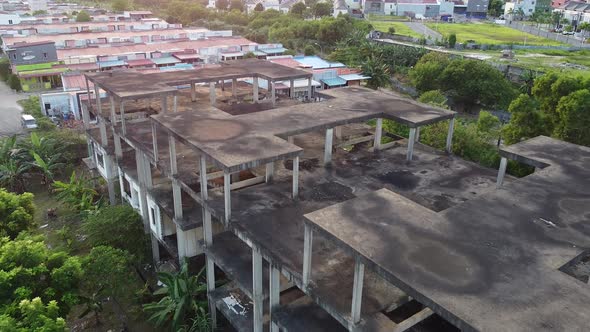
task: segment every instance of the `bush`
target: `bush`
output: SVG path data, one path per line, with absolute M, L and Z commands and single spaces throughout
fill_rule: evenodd
M 35 208 L 33 202 L 34 195 L 30 193 L 19 194 L 21 195 L 8 192 L 4 189 L 0 189 L 0 237 L 7 236 L 13 239 L 21 232 L 30 230 L 34 224 L 34 220 Z
M 395 34 L 396 30 L 395 32 L 395 28 L 394 26 L 390 26 L 388 29 L 388 33 L 391 35 Z
M 314 46 L 310 45 L 306 45 L 304 49 L 304 55 L 307 56 L 312 56 L 316 54 L 316 50 Z
M 131 267 L 132 259 L 127 251 L 122 250 L 107 246 L 98 246 L 91 249 L 90 253 L 82 259 L 82 263 L 84 274 L 82 285 L 83 291 L 90 294 L 100 291 L 103 295 L 114 296 L 118 296 L 124 293 L 126 289 L 132 282 L 133 273 Z
M 10 88 L 18 92 L 22 91 L 22 88 L 20 80 L 17 75 L 11 74 L 10 74 L 7 82 Z
M 448 42 L 449 48 L 455 48 L 457 40 L 457 37 L 455 33 L 451 33 L 448 38 Z
M 89 216 L 83 223 L 82 229 L 87 236 L 91 246 L 109 246 L 127 251 L 136 257 L 141 260 L 146 257 L 145 252 L 147 248 L 147 241 L 141 216 L 130 206 L 126 205 L 120 205 L 116 206 L 110 206 L 100 209 L 96 213 Z

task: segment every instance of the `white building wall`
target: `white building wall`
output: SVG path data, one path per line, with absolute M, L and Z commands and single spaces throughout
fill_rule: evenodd
M 22 20 L 20 16 L 15 14 L 0 14 L 0 24 L 3 25 L 19 24 Z
M 504 15 L 509 15 L 511 11 L 515 12 L 522 8 L 523 11 L 525 16 L 530 16 L 534 13 L 535 9 L 535 4 L 537 0 L 515 0 L 512 2 L 508 2 L 505 4 L 505 8 Z

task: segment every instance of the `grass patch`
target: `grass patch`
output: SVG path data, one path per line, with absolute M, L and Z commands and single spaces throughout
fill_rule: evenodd
M 565 45 L 559 42 L 540 37 L 514 29 L 500 25 L 488 23 L 481 24 L 467 23 L 426 23 L 428 27 L 440 33 L 444 36 L 448 36 L 454 32 L 457 36 L 457 42 L 465 42 L 469 40 L 473 40 L 478 43 L 483 44 L 524 44 L 526 36 L 526 45 L 537 45 L 558 46 Z
M 393 26 L 395 29 L 395 34 L 408 36 L 418 38 L 422 37 L 422 35 L 414 31 L 402 22 L 388 21 L 370 21 L 370 23 L 376 30 L 388 33 L 389 27 Z
M 409 18 L 405 16 L 384 15 L 370 14 L 368 14 L 368 17 L 369 21 L 409 21 Z

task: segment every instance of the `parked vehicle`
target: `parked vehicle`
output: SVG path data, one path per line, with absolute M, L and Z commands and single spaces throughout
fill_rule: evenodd
M 563 31 L 562 34 L 565 35 L 573 35 L 576 33 L 573 31 Z
M 28 129 L 35 129 L 37 128 L 37 124 L 36 119 L 32 116 L 28 114 L 24 114 L 22 115 L 21 116 L 21 123 L 23 128 Z

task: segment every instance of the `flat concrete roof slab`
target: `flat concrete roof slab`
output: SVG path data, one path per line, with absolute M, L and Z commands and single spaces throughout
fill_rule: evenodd
M 158 81 L 150 81 L 145 79 L 145 75 L 139 72 L 131 71 L 112 71 L 108 72 L 85 73 L 86 77 L 95 84 L 104 90 L 115 95 L 118 99 L 139 98 L 144 98 L 162 96 L 175 93 L 177 89 Z

